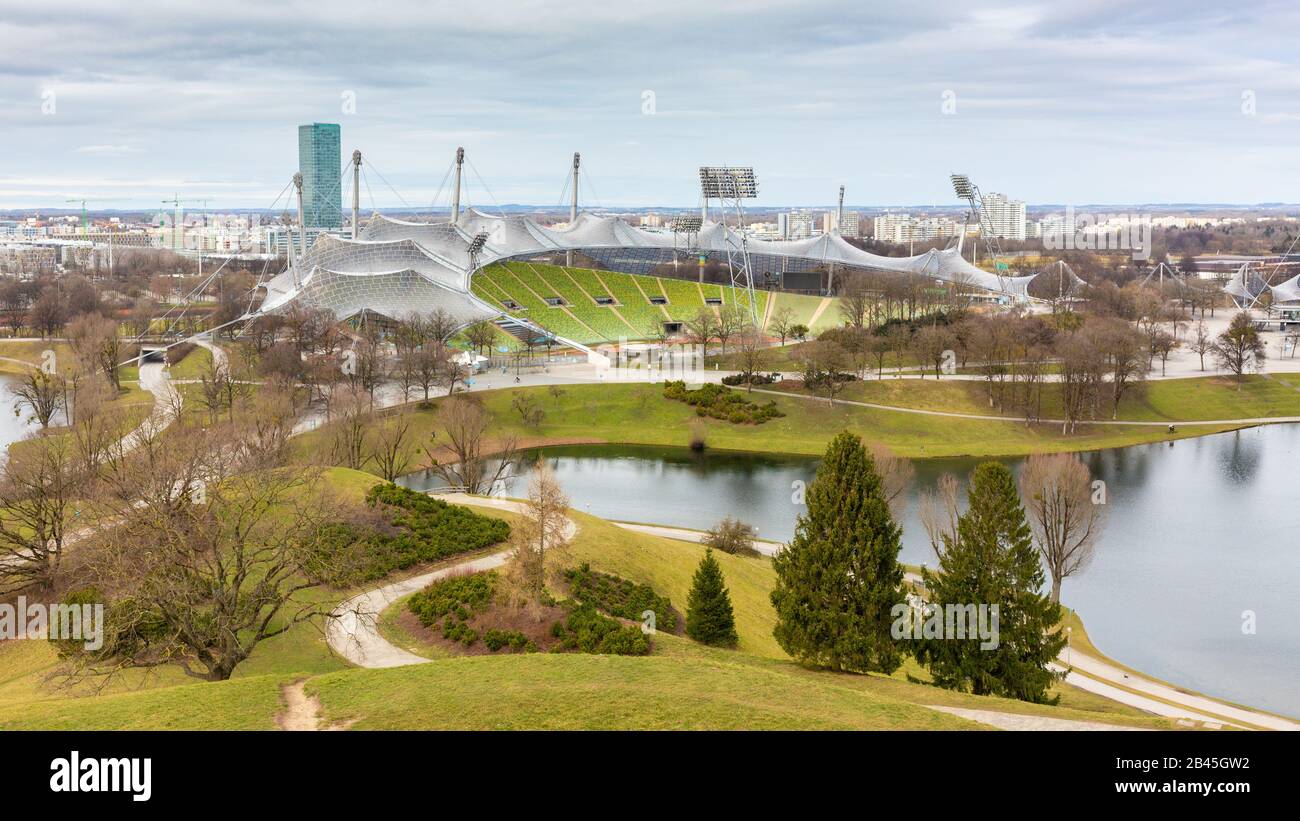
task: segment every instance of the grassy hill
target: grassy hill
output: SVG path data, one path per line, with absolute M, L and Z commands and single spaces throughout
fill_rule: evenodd
M 492 264 L 475 275 L 471 286 L 476 295 L 514 315 L 527 318 L 567 338 L 589 344 L 628 339 L 652 338 L 664 322 L 685 321 L 697 315 L 700 308 L 709 307 L 737 303 L 738 291 L 728 286 L 693 281 L 571 267 L 522 260 Z M 818 330 L 838 324 L 838 312 L 834 300 L 808 296 L 757 291 L 758 312 L 765 324 L 773 311 L 788 306 L 795 320 Z M 547 299 L 562 299 L 563 305 L 552 306 Z M 509 310 L 508 302 L 520 307 Z
M 736 611 L 740 645 L 736 651 L 707 648 L 681 637 L 659 634 L 651 657 L 562 654 L 500 655 L 444 658 L 414 667 L 379 670 L 354 669 L 328 651 L 317 625 L 301 624 L 279 638 L 263 643 L 230 682 L 193 683 L 173 668 L 152 676 L 125 675 L 97 694 L 84 687 L 74 692 L 54 688 L 48 677 L 58 663 L 51 646 L 41 642 L 0 642 L 0 729 L 216 729 L 273 729 L 284 704 L 284 686 L 306 678 L 306 692 L 320 700 L 322 722 L 354 722 L 355 729 L 508 728 L 659 729 L 663 728 L 984 729 L 979 725 L 928 709 L 924 705 L 945 705 L 1153 727 L 1172 725 L 1073 688 L 1062 687 L 1062 707 L 1049 707 L 949 692 L 911 680 L 925 673 L 910 664 L 891 677 L 847 675 L 806 669 L 789 660 L 772 638 L 773 613 L 768 600 L 774 577 L 769 558 L 719 555 Z M 580 529 L 564 563 L 590 562 L 593 568 L 649 585 L 684 609 L 691 576 L 704 550 L 700 545 L 631 532 L 599 519 L 573 512 Z M 329 482 L 345 493 L 361 493 L 376 480 L 367 474 L 338 469 L 329 472 Z M 325 601 L 342 600 L 353 591 L 313 591 Z M 510 517 L 481 507 L 479 512 Z

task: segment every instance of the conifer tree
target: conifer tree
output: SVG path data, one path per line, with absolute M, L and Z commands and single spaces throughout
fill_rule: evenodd
M 1045 577 L 1010 469 L 998 462 L 985 462 L 972 473 L 968 509 L 958 520 L 956 538 L 946 533 L 937 573 L 923 572 L 929 605 L 935 609 L 930 618 L 963 609 L 968 623 L 973 615 L 968 605 L 997 605 L 997 640 L 989 643 L 968 629 L 966 638 L 940 635 L 928 630 L 917 644 L 916 658 L 929 668 L 936 684 L 945 688 L 1051 704 L 1058 699 L 1047 699 L 1047 690 L 1060 675 L 1046 668 L 1063 647 L 1066 639 L 1060 630 L 1049 633 L 1060 621 L 1060 606 L 1041 593 Z
M 773 559 L 777 577 L 771 597 L 778 619 L 774 634 L 782 649 L 803 663 L 845 671 L 894 671 L 901 664 L 901 652 L 891 635 L 891 608 L 902 600 L 902 570 L 898 563 L 901 530 L 891 516 L 883 486 L 872 457 L 858 437 L 844 431 L 831 442 L 806 496 L 807 511 L 799 517 L 793 540 Z
M 734 647 L 738 641 L 732 605 L 721 567 L 709 548 L 695 571 L 692 588 L 689 594 L 686 627 L 687 635 L 695 640 L 708 645 Z

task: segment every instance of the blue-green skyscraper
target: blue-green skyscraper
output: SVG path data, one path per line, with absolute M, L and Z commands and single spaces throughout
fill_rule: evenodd
M 299 126 L 299 170 L 303 177 L 304 224 L 306 228 L 339 229 L 343 224 L 341 180 L 341 137 L 339 124 L 314 123 Z

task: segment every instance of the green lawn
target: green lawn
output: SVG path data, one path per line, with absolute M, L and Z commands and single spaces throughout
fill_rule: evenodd
M 1081 426 L 1076 433 L 1063 437 L 1058 426 L 960 419 L 896 412 L 800 398 L 753 394 L 758 401 L 774 400 L 786 416 L 755 426 L 697 417 L 688 405 L 663 398 L 660 384 L 565 385 L 559 398 L 543 387 L 478 392 L 497 420 L 497 435 L 514 434 L 523 446 L 569 443 L 615 443 L 687 446 L 694 426 L 702 430 L 709 448 L 802 454 L 821 454 L 832 437 L 841 430 L 856 432 L 869 442 L 878 442 L 907 457 L 970 456 L 1014 456 L 1036 452 L 1092 450 L 1180 438 L 1231 429 L 1233 425 L 1180 428 L 1173 434 L 1158 426 Z M 938 409 L 988 413 L 968 387 L 955 382 L 943 383 L 895 380 L 907 395 L 895 401 L 917 403 L 922 391 L 936 390 L 933 405 Z M 532 393 L 538 398 L 546 416 L 537 428 L 524 427 L 510 403 L 518 392 Z M 295 446 L 303 459 L 329 452 L 330 427 L 295 438 Z M 415 411 L 413 430 L 423 443 L 434 429 L 435 411 Z
M 1262 376 L 1246 376 L 1239 389 L 1232 379 L 1224 377 L 1201 377 L 1150 381 L 1133 387 L 1124 395 L 1116 418 L 1121 421 L 1195 421 L 1300 415 L 1300 393 L 1284 380 Z M 934 379 L 931 373 L 927 379 L 870 378 L 849 384 L 841 398 L 895 406 L 985 415 L 1002 415 L 989 405 L 987 387 L 983 380 Z M 1060 419 L 1063 415 L 1058 384 L 1044 384 L 1043 417 Z

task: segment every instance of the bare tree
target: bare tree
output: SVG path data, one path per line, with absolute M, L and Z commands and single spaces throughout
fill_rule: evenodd
M 70 441 L 65 437 L 39 437 L 12 450 L 0 471 L 0 575 L 0 595 L 32 588 L 48 590 L 53 587 L 59 574 L 70 525 L 74 518 L 75 501 L 82 484 Z
M 403 408 L 399 408 L 383 415 L 368 431 L 369 453 L 384 480 L 392 482 L 407 471 L 415 457 L 418 448 L 411 433 L 411 413 Z
M 724 357 L 726 353 L 727 343 L 729 339 L 749 328 L 751 324 L 751 317 L 735 303 L 726 305 L 719 309 L 717 321 L 714 330 L 714 334 L 719 341 Z
M 915 470 L 910 460 L 897 456 L 883 444 L 871 444 L 870 451 L 878 474 L 881 478 L 883 492 L 893 518 L 897 521 L 901 519 L 907 508 L 907 495 L 906 491 L 910 488 L 915 475 Z
M 832 341 L 819 339 L 801 347 L 798 353 L 798 357 L 803 367 L 802 379 L 806 387 L 815 394 L 825 395 L 833 406 L 835 396 L 843 390 L 845 376 L 844 371 L 847 355 L 842 346 Z
M 1200 370 L 1205 371 L 1205 358 L 1206 354 L 1212 352 L 1214 348 L 1214 339 L 1204 321 L 1200 319 L 1195 327 L 1195 335 L 1190 344 L 1189 347 L 1198 354 L 1200 363 Z
M 1220 367 L 1234 375 L 1238 390 L 1240 390 L 1243 378 L 1248 371 L 1261 368 L 1266 355 L 1263 341 L 1250 315 L 1245 312 L 1239 312 L 1231 321 L 1227 329 L 1220 334 L 1213 348 L 1213 352 Z
M 791 330 L 795 322 L 793 309 L 788 306 L 783 306 L 774 310 L 770 317 L 768 324 L 768 330 L 779 337 L 781 346 L 784 346 L 787 340 L 791 335 Z
M 708 344 L 717 336 L 719 323 L 718 315 L 710 308 L 706 306 L 700 308 L 694 317 L 686 321 L 684 325 L 692 342 L 700 346 L 703 357 L 707 357 Z
M 14 409 L 16 414 L 20 414 L 25 406 L 30 412 L 30 419 L 38 422 L 43 430 L 47 428 L 51 420 L 58 411 L 64 407 L 66 387 L 64 378 L 58 374 L 49 374 L 38 368 L 31 368 L 24 371 L 10 388 L 15 397 Z
M 744 377 L 747 390 L 752 392 L 753 382 L 755 375 L 766 368 L 770 360 L 770 349 L 765 346 L 762 336 L 757 331 L 749 330 L 739 335 L 737 342 L 737 363 L 738 369 Z
M 490 490 L 511 468 L 516 447 L 514 438 L 507 436 L 495 440 L 495 447 L 490 451 L 487 437 L 492 424 L 491 414 L 476 397 L 458 395 L 449 398 L 440 404 L 437 414 L 437 423 L 433 443 L 440 444 L 451 452 L 454 460 L 446 462 L 438 460 L 433 449 L 425 448 L 432 468 L 449 486 L 462 488 L 469 494 L 481 494 Z M 495 452 L 497 463 L 495 467 L 490 466 L 489 452 Z
M 110 598 L 104 647 L 79 659 L 83 671 L 93 674 L 177 664 L 189 676 L 210 681 L 227 680 L 261 643 L 283 634 L 299 623 L 334 618 L 334 599 L 308 594 L 315 588 L 347 581 L 358 558 L 350 538 L 341 538 L 336 527 L 342 504 L 312 470 L 236 472 L 219 478 L 206 473 L 217 452 L 231 446 L 229 429 L 214 436 L 193 431 L 179 447 L 175 442 L 148 467 L 172 482 L 165 495 L 148 495 L 117 508 L 115 526 L 97 531 L 88 569 L 96 587 Z
M 1036 545 L 1052 577 L 1051 601 L 1059 603 L 1063 580 L 1085 568 L 1093 554 L 1104 524 L 1103 505 L 1094 503 L 1091 474 L 1086 465 L 1074 454 L 1031 454 L 1022 469 L 1019 480 L 1021 493 Z
M 960 483 L 957 477 L 950 473 L 944 473 L 939 478 L 935 487 L 924 489 L 919 496 L 919 516 L 937 560 L 942 557 L 946 545 L 955 544 L 958 537 L 957 523 L 960 516 L 959 502 L 960 492 Z
M 529 481 L 528 498 L 522 521 L 512 529 L 511 538 L 514 547 L 509 574 L 517 579 L 517 588 L 532 602 L 538 602 L 545 598 L 547 578 L 554 572 L 555 557 L 567 547 L 571 535 L 567 511 L 570 502 L 546 460 L 540 460 L 534 468 Z

